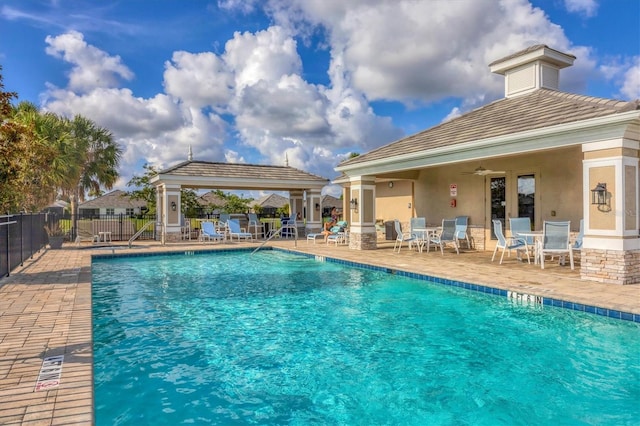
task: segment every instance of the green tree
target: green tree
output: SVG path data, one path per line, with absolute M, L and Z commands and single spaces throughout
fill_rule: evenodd
M 29 103 L 22 103 L 15 109 L 11 104 L 11 100 L 17 97 L 16 93 L 3 91 L 2 77 L 0 74 L 0 208 L 2 212 L 10 213 L 20 211 L 36 211 L 42 209 L 55 198 L 55 177 L 51 174 L 56 156 L 55 146 L 49 142 L 48 135 L 42 135 L 38 132 L 45 127 L 50 118 L 40 115 L 36 107 Z
M 151 178 L 158 174 L 157 169 L 148 164 L 144 164 L 143 169 L 145 170 L 144 174 L 140 176 L 134 175 L 127 184 L 128 187 L 132 187 L 137 188 L 131 191 L 127 191 L 128 196 L 133 199 L 145 201 L 150 214 L 154 214 L 156 211 L 156 189 L 150 182 Z
M 133 199 L 145 201 L 149 210 L 150 215 L 156 212 L 156 187 L 150 183 L 151 179 L 158 174 L 158 169 L 146 163 L 143 167 L 145 171 L 141 176 L 134 175 L 131 180 L 127 183 L 127 186 L 137 188 L 126 193 Z M 195 191 L 191 189 L 181 189 L 181 212 L 188 217 L 195 217 L 198 210 L 201 206 L 198 200 L 198 197 Z
M 80 115 L 76 115 L 73 119 L 67 121 L 69 136 L 70 151 L 73 155 L 72 162 L 74 166 L 70 171 L 62 187 L 63 192 L 69 196 L 72 216 L 73 227 L 77 228 L 78 203 L 84 200 L 87 194 L 93 196 L 101 194 L 101 188 L 111 189 L 115 183 L 118 177 L 117 169 L 122 152 L 121 148 L 116 144 L 110 131 L 105 128 L 97 126 L 93 121 Z
M 244 198 L 233 193 L 229 193 L 224 196 L 226 201 L 222 209 L 225 213 L 247 213 L 250 209 L 250 203 L 254 200 L 251 198 Z

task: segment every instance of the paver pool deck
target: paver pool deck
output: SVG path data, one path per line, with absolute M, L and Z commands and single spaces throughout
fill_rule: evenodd
M 72 244 L 66 244 L 62 250 L 42 250 L 7 277 L 0 279 L 0 425 L 93 425 L 93 376 L 91 305 L 91 255 L 96 254 L 208 250 L 219 248 L 257 247 L 257 243 L 199 243 L 195 241 L 162 245 L 151 242 L 139 242 L 131 249 L 120 247 L 114 250 L 86 245 L 78 249 Z M 463 251 L 459 256 L 450 251 L 442 255 L 438 252 L 420 253 L 403 248 L 400 254 L 392 252 L 393 243 L 380 242 L 378 250 L 366 251 L 349 250 L 346 246 L 328 246 L 319 240 L 316 244 L 298 241 L 296 248 L 291 240 L 274 240 L 270 246 L 392 269 L 406 271 L 512 291 L 640 315 L 640 285 L 622 286 L 580 281 L 578 266 L 574 272 L 567 266 L 549 262 L 542 271 L 538 265 L 520 262 L 513 258 L 506 259 L 503 265 L 491 261 L 491 252 Z M 44 358 L 65 355 L 59 386 L 36 390 L 36 384 Z

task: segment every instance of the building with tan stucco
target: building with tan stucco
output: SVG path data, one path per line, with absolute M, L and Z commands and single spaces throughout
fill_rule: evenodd
M 536 45 L 489 64 L 491 72 L 505 76 L 505 97 L 461 116 L 341 163 L 335 168 L 342 175 L 333 182 L 343 185 L 346 218 L 350 223 L 350 247 L 354 249 L 375 249 L 377 245 L 376 223 L 397 219 L 407 224 L 411 217 L 425 217 L 428 223 L 439 224 L 443 219 L 464 215 L 469 217 L 471 233 L 476 249 L 493 251 L 496 241 L 492 233 L 491 219 L 501 219 L 504 224 L 511 217 L 529 216 L 534 229 L 542 229 L 543 221 L 570 220 L 574 232 L 578 231 L 580 220 L 585 219 L 581 267 L 581 279 L 622 284 L 640 283 L 640 172 L 640 102 L 603 99 L 558 91 L 561 70 L 572 65 L 576 57 L 541 45 Z M 591 191 L 605 186 L 603 204 L 594 204 Z

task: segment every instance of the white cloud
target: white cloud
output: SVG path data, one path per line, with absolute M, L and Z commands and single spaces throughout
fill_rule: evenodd
M 71 31 L 56 37 L 47 36 L 45 40 L 48 45 L 45 53 L 61 59 L 73 65 L 69 75 L 69 88 L 74 91 L 83 92 L 98 87 L 106 88 L 117 87 L 120 79 L 131 80 L 134 76 L 130 69 L 123 64 L 119 56 L 110 56 L 103 51 L 86 43 L 82 34 L 76 31 Z
M 262 6 L 278 24 L 256 32 L 237 32 L 225 43 L 223 53 L 175 51 L 164 63 L 164 93 L 141 99 L 123 85 L 134 76 L 121 59 L 85 42 L 82 33 L 71 32 L 47 39 L 48 53 L 71 64 L 68 87 L 50 87 L 46 94 L 46 108 L 67 115 L 81 113 L 112 130 L 125 149 L 124 174 L 142 160 L 161 167 L 186 159 L 189 144 L 197 160 L 247 162 L 282 165 L 286 156 L 291 166 L 330 178 L 335 176 L 334 166 L 350 152 L 362 153 L 403 136 L 390 118 L 376 115 L 369 102 L 376 100 L 403 102 L 408 108 L 452 97 L 461 99 L 448 118 L 503 95 L 503 78 L 489 73 L 488 63 L 539 42 L 578 56 L 575 66 L 561 72 L 561 89 L 580 92 L 597 65 L 590 49 L 572 45 L 560 27 L 552 23 L 542 10 L 533 7 L 525 0 L 431 2 L 403 0 L 284 0 L 255 1 L 219 0 L 218 7 L 247 14 Z M 330 54 L 327 85 L 312 84 L 304 79 L 304 69 L 296 38 L 308 42 L 313 34 L 326 34 L 325 46 Z M 621 91 L 634 93 L 633 69 L 629 67 Z
M 592 17 L 596 15 L 598 7 L 598 4 L 596 0 L 564 0 L 565 7 L 569 13 L 576 13 L 581 15 L 585 17 Z
M 632 58 L 614 58 L 602 64 L 599 69 L 605 79 L 616 82 L 620 89 L 619 96 L 624 99 L 633 100 L 640 99 L 640 55 Z
M 452 2 L 423 2 L 395 0 L 356 0 L 347 2 L 336 0 L 271 0 L 268 6 L 277 22 L 285 28 L 298 29 L 302 22 L 325 27 L 329 34 L 332 61 L 338 63 L 351 89 L 356 90 L 368 100 L 382 100 L 399 101 L 411 106 L 452 97 L 461 98 L 470 107 L 501 96 L 503 92 L 503 79 L 488 72 L 488 64 L 495 60 L 537 43 L 543 43 L 562 51 L 575 51 L 560 27 L 551 22 L 542 10 L 535 8 L 526 0 L 509 0 L 486 2 L 471 0 L 460 0 Z M 340 83 L 332 79 L 333 87 Z M 584 79 L 577 84 L 584 86 Z
M 208 105 L 219 107 L 224 107 L 231 99 L 233 88 L 233 75 L 227 68 L 225 63 L 215 53 L 205 52 L 196 54 L 180 51 L 173 53 L 172 60 L 165 63 L 164 84 L 166 93 L 182 101 L 188 105 L 201 108 Z

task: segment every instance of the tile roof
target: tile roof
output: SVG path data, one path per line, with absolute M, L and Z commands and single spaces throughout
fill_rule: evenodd
M 640 101 L 619 101 L 585 96 L 545 89 L 539 89 L 528 94 L 498 100 L 451 120 L 340 163 L 338 167 L 354 165 L 396 156 L 428 151 L 432 149 L 444 147 L 563 124 L 607 116 L 628 111 L 640 109 Z
M 80 209 L 111 208 L 137 208 L 146 206 L 146 202 L 142 200 L 135 200 L 130 198 L 125 191 L 119 190 L 115 190 L 111 192 L 78 205 Z
M 199 161 L 187 161 L 167 169 L 160 172 L 161 175 L 185 176 L 196 176 L 208 178 L 212 177 L 227 178 L 273 180 L 309 180 L 328 183 L 328 179 L 302 171 L 292 167 L 284 166 L 259 165 L 226 163 Z
M 542 44 L 536 44 L 538 45 L 533 45 L 520 51 L 514 53 L 500 59 L 496 60 L 489 64 L 489 68 L 490 67 L 499 63 L 505 62 L 512 59 L 527 55 L 527 54 L 543 49 L 554 52 L 559 54 L 568 56 L 575 59 L 577 58 L 573 55 L 561 52 L 555 49 L 553 49 L 546 45 Z
M 289 199 L 277 194 L 269 194 L 264 196 L 257 199 L 253 204 L 256 204 L 264 208 L 281 208 L 289 203 Z

